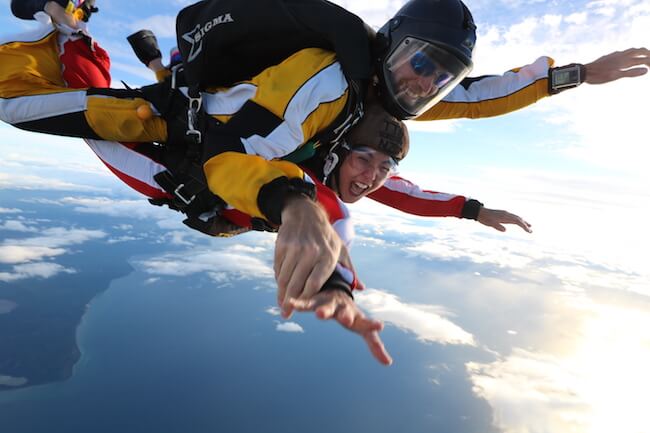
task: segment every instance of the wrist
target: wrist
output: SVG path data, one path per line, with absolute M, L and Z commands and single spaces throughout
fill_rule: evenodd
M 584 82 L 585 82 L 587 74 L 587 66 L 580 64 L 574 63 L 568 65 L 549 69 L 548 80 L 548 91 L 551 95 L 556 94 L 569 89 L 577 87 Z
M 68 26 L 72 28 L 76 28 L 77 21 L 72 13 L 68 13 L 67 9 L 68 1 L 47 1 L 43 7 L 44 12 L 51 17 L 52 21 L 58 24 L 63 24 Z
M 473 199 L 468 199 L 465 203 L 461 212 L 461 218 L 468 219 L 477 220 L 479 213 L 484 204 L 477 200 Z
M 306 202 L 313 204 L 316 198 L 316 191 L 314 185 L 299 178 L 288 178 L 283 176 L 275 179 L 261 188 L 258 195 L 258 207 L 262 213 L 270 223 L 277 225 L 281 224 L 285 215 L 292 213 L 291 208 Z
M 343 292 L 349 296 L 350 298 L 354 299 L 351 286 L 343 277 L 338 271 L 334 271 L 334 272 L 326 282 L 320 290 L 320 292 L 333 291 L 337 290 Z
M 161 57 L 157 57 L 152 60 L 146 65 L 148 69 L 149 69 L 155 73 L 165 69 L 165 67 L 162 62 L 162 58 Z

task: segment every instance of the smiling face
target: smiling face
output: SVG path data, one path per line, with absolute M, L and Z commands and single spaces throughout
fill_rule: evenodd
M 385 153 L 366 147 L 360 147 L 350 151 L 341 164 L 337 177 L 336 186 L 336 191 L 342 201 L 346 203 L 353 203 L 366 196 L 381 187 L 385 181 L 394 171 L 396 165 L 394 160 Z
M 383 91 L 406 113 L 411 117 L 417 116 L 438 102 L 456 86 L 467 74 L 471 68 L 471 63 L 465 64 L 445 47 L 436 45 L 416 38 L 406 37 L 391 53 L 383 64 Z

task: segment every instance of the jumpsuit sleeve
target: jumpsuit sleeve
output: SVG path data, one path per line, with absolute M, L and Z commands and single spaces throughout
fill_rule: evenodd
M 448 94 L 443 100 L 414 120 L 420 121 L 461 118 L 480 118 L 497 116 L 518 110 L 532 104 L 549 95 L 548 90 L 548 73 L 554 62 L 550 57 L 541 57 L 531 64 L 511 70 L 500 76 L 485 76 L 465 79 Z
M 456 195 L 426 190 L 411 182 L 398 176 L 391 176 L 380 189 L 370 194 L 369 198 L 386 205 L 409 214 L 428 217 L 446 217 L 451 216 L 461 218 L 468 214 L 464 211 L 470 200 L 464 196 L 460 195 Z

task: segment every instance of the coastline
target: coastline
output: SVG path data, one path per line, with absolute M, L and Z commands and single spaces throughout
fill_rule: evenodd
M 0 299 L 4 301 L 1 305 L 16 305 L 9 311 L 0 315 L 0 345 L 5 349 L 0 356 L 0 393 L 65 381 L 73 376 L 75 367 L 81 358 L 82 352 L 78 342 L 78 332 L 89 310 L 90 303 L 99 295 L 105 292 L 114 280 L 129 275 L 133 270 L 126 259 L 121 263 L 111 266 L 112 273 L 105 269 L 79 273 L 60 277 L 61 281 L 56 284 L 57 290 L 47 292 L 46 300 L 36 296 L 25 296 L 23 300 L 13 300 L 6 296 L 3 285 L 0 285 Z M 37 286 L 18 288 L 32 293 L 41 292 Z M 106 274 L 101 279 L 97 279 L 97 273 Z M 93 284 L 83 284 L 90 281 L 97 282 Z M 48 302 L 53 298 L 57 298 L 55 302 Z

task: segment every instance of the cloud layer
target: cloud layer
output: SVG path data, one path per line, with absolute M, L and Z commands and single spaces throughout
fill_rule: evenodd
M 414 333 L 418 339 L 424 342 L 432 342 L 444 344 L 476 345 L 473 336 L 446 318 L 450 314 L 439 307 L 425 305 L 409 304 L 402 301 L 395 295 L 375 289 L 367 289 L 356 295 L 357 303 L 366 310 L 370 312 L 374 317 L 391 324 L 401 329 Z

